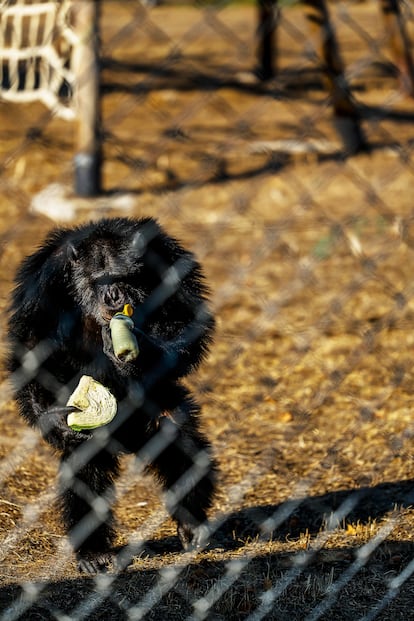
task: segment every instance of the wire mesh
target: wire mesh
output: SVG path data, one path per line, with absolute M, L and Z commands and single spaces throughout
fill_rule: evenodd
M 0 619 L 215 619 L 386 620 L 411 618 L 414 563 L 413 526 L 412 392 L 413 302 L 413 100 L 401 88 L 376 1 L 329 3 L 329 7 L 346 69 L 346 77 L 358 107 L 369 150 L 349 158 L 333 123 L 332 104 L 300 4 L 282 3 L 277 32 L 277 72 L 271 80 L 257 78 L 257 7 L 250 4 L 108 2 L 102 3 L 102 126 L 104 138 L 103 197 L 86 200 L 71 196 L 73 128 L 36 103 L 18 105 L 0 101 L 1 258 L 2 352 L 6 356 L 6 312 L 17 264 L 39 245 L 56 221 L 77 225 L 102 216 L 154 217 L 198 257 L 206 275 L 217 325 L 208 360 L 185 381 L 202 407 L 201 420 L 218 464 L 218 485 L 201 549 L 182 551 L 157 482 L 146 473 L 147 460 L 170 442 L 167 432 L 134 456 L 124 457 L 116 484 L 117 564 L 94 576 L 80 575 L 56 505 L 58 461 L 49 446 L 18 416 L 4 364 L 2 368 L 2 416 L 0 420 Z M 77 534 L 106 522 L 111 496 L 93 497 L 87 485 L 80 489 L 76 469 L 110 441 L 103 427 L 95 441 L 70 459 L 60 482 L 78 488 L 93 508 Z M 42 368 L 49 351 L 42 345 L 27 354 L 22 379 Z M 203 453 L 178 485 L 178 495 L 204 473 Z M 408 35 L 414 36 L 411 4 L 402 2 Z

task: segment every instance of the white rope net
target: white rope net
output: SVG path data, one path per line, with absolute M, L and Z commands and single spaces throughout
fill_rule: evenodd
M 58 116 L 69 120 L 75 118 L 71 106 L 69 94 L 73 86 L 73 74 L 68 66 L 72 48 L 75 43 L 75 35 L 70 26 L 69 13 L 72 4 L 71 0 L 42 1 L 20 0 L 0 0 L 0 98 L 15 102 L 27 102 L 40 101 Z

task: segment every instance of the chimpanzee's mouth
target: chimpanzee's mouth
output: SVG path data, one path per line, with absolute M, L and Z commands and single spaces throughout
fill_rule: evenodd
M 105 305 L 101 305 L 100 310 L 101 308 L 101 316 L 105 323 L 109 323 L 115 315 L 120 314 L 125 315 L 131 317 L 134 311 L 132 305 L 128 303 L 124 303 L 120 306 L 116 307 L 111 306 L 110 308 Z
M 123 306 L 119 308 L 114 310 L 115 309 L 109 309 L 111 310 L 106 309 L 101 312 L 101 316 L 104 323 L 109 325 L 110 322 L 114 315 L 122 312 Z

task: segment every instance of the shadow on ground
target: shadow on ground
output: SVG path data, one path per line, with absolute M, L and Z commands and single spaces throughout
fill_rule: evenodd
M 371 617 L 384 620 L 399 619 L 398 611 L 413 604 L 411 566 L 414 553 L 414 543 L 406 541 L 379 541 L 371 547 L 368 554 L 360 554 L 361 547 L 331 547 L 317 546 L 293 552 L 269 553 L 263 545 L 271 530 L 273 539 L 296 538 L 305 528 L 312 535 L 319 533 L 332 515 L 343 523 L 361 523 L 380 519 L 398 508 L 408 508 L 414 503 L 414 480 L 350 490 L 343 490 L 315 497 L 307 497 L 272 506 L 253 507 L 233 514 L 217 523 L 218 528 L 211 541 L 211 548 L 215 548 L 214 560 L 210 560 L 208 550 L 186 564 L 175 538 L 147 542 L 141 549 L 142 570 L 137 559 L 129 569 L 120 574 L 112 573 L 69 580 L 43 581 L 5 586 L 0 591 L 1 619 L 48 620 L 65 619 L 124 620 L 148 618 L 158 620 L 173 619 L 244 619 L 254 612 L 262 614 L 256 618 L 286 620 L 296 619 L 297 606 L 300 601 L 300 614 L 310 618 L 350 621 L 368 614 L 379 613 Z M 171 554 L 171 563 L 163 563 L 163 569 L 147 569 L 145 559 L 167 553 Z M 254 537 L 257 543 L 243 550 L 243 542 Z M 217 548 L 223 549 L 223 560 L 217 560 Z M 206 604 L 208 612 L 200 614 Z M 317 610 L 320 616 L 311 617 Z

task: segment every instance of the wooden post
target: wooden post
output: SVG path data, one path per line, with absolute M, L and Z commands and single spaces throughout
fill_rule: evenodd
M 410 95 L 414 95 L 414 63 L 410 48 L 410 42 L 407 31 L 405 27 L 403 16 L 401 12 L 399 0 L 381 0 L 381 8 L 385 24 L 385 34 L 390 48 L 393 54 L 395 63 L 399 71 L 401 83 L 403 90 Z
M 259 11 L 257 32 L 258 44 L 258 49 L 257 53 L 258 59 L 258 77 L 263 80 L 271 79 L 275 75 L 274 60 L 276 51 L 275 40 L 278 19 L 280 12 L 278 5 L 278 0 L 258 0 L 258 7 Z
M 329 91 L 331 95 L 334 114 L 334 123 L 348 154 L 355 153 L 365 148 L 366 144 L 360 124 L 358 112 L 345 77 L 345 68 L 342 61 L 334 29 L 325 0 L 303 0 L 307 18 L 314 36 L 314 45 L 316 53 L 323 66 L 323 70 Z
M 101 173 L 102 155 L 101 132 L 100 95 L 99 53 L 99 0 L 76 0 L 73 4 L 73 12 L 74 28 L 79 42 L 74 47 L 72 58 L 72 64 L 75 77 L 74 98 L 76 110 L 77 124 L 76 153 L 74 157 L 75 181 L 75 191 L 79 196 L 90 197 L 101 193 Z

